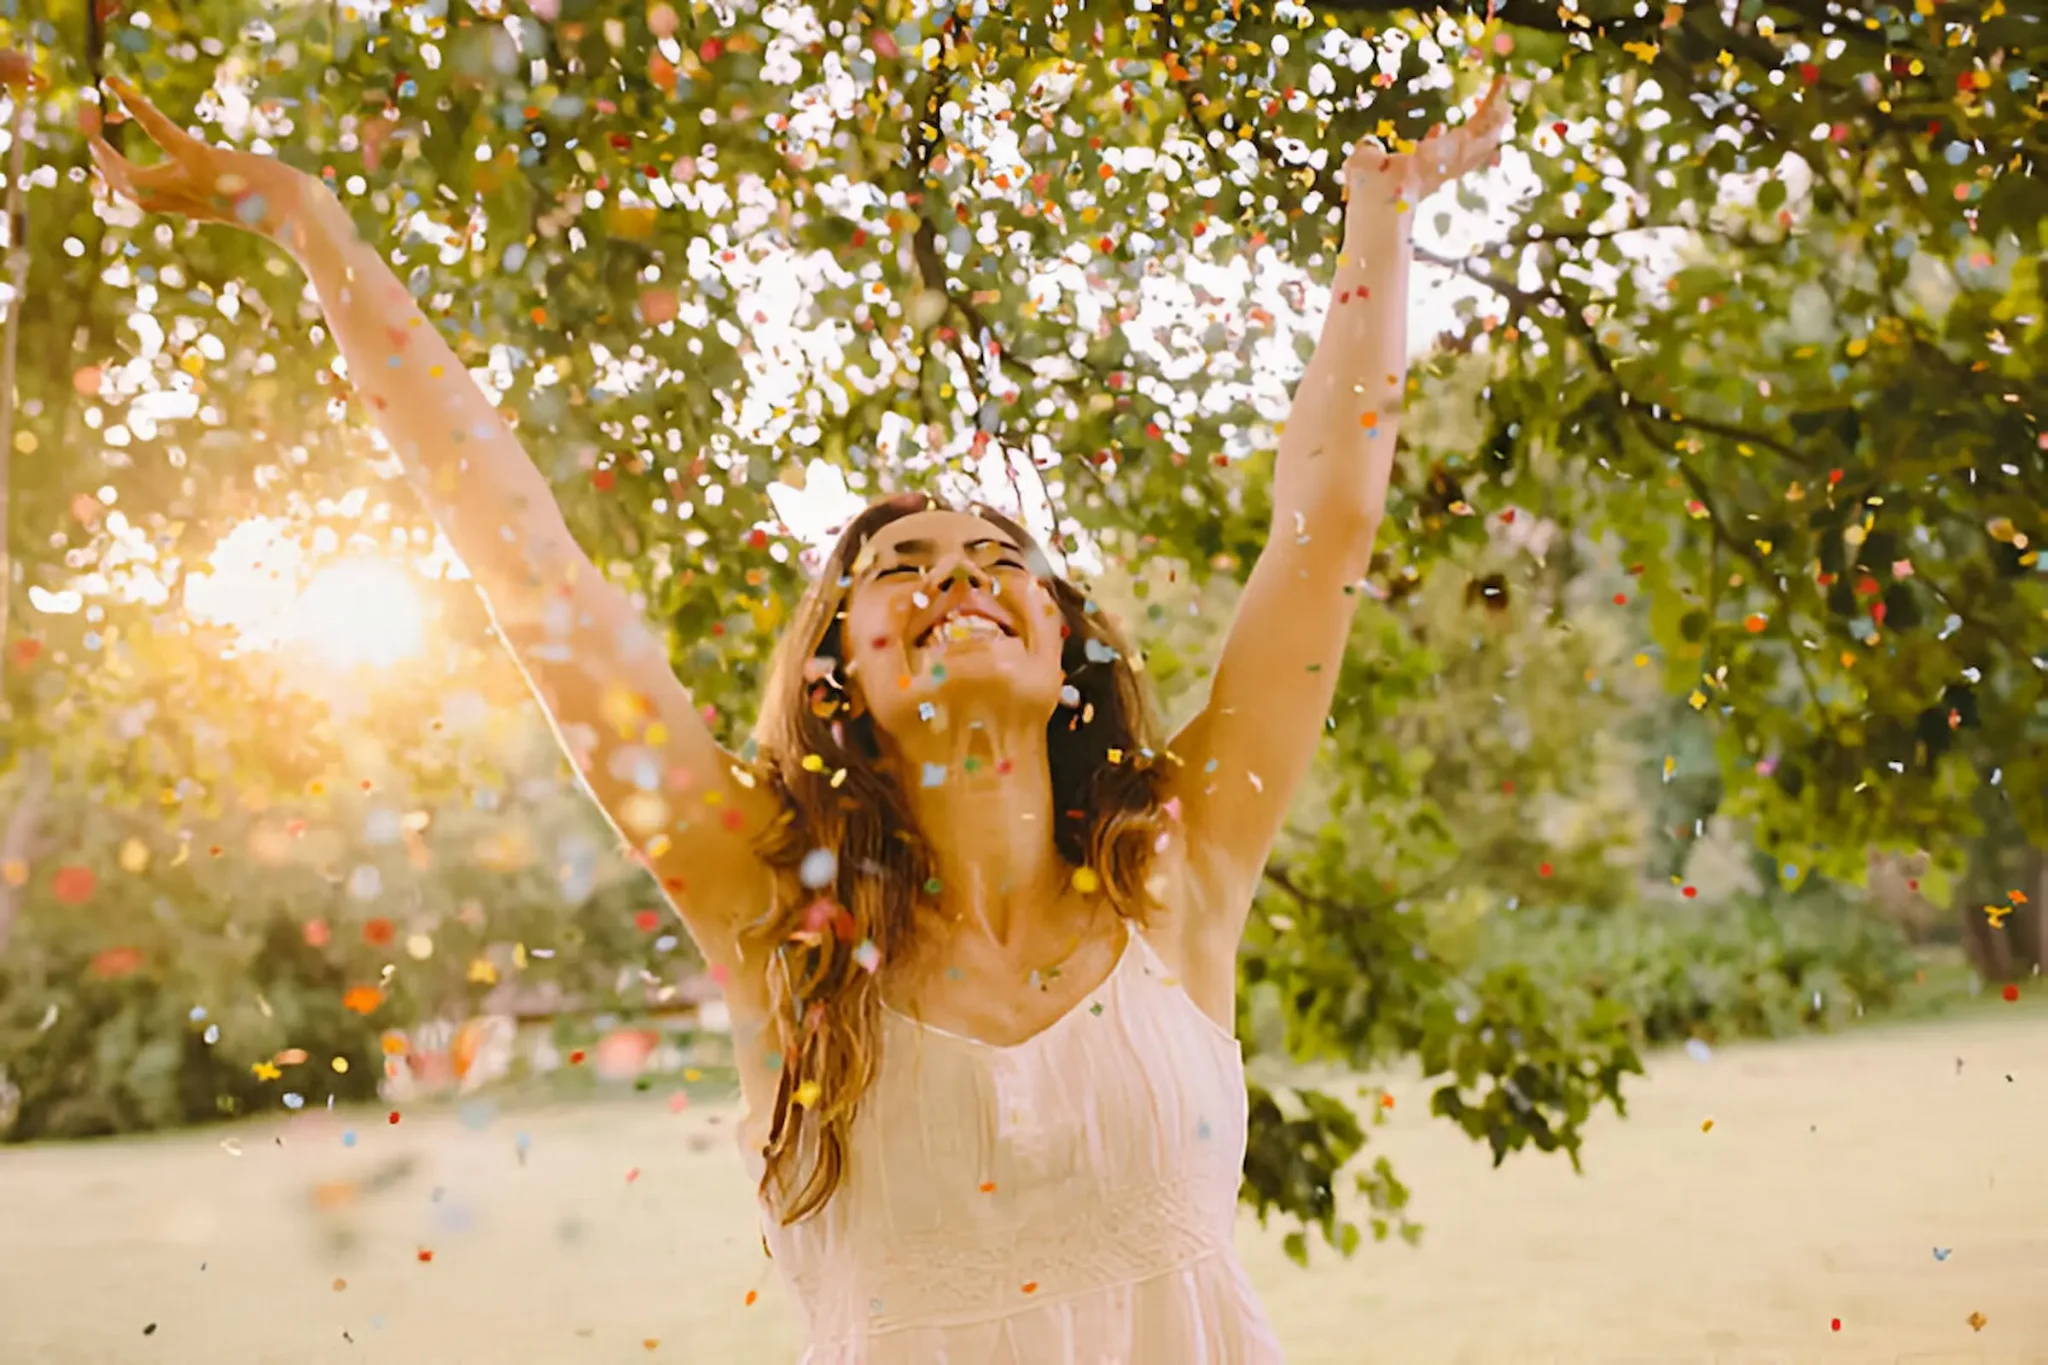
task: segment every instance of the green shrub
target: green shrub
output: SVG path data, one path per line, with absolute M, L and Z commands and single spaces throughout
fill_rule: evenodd
M 1742 897 L 1711 905 L 1638 905 L 1606 912 L 1575 910 L 1511 911 L 1490 918 L 1480 951 L 1478 969 L 1517 963 L 1559 988 L 1567 986 L 1623 1005 L 1645 1044 L 1744 1037 L 1779 1037 L 1805 1029 L 1837 1027 L 1863 1012 L 1877 1013 L 1894 1005 L 1917 968 L 1912 948 L 1899 928 L 1837 896 L 1823 893 L 1783 899 Z
M 9 1091 L 0 1136 L 13 1140 L 101 1136 L 199 1123 L 280 1108 L 291 1093 L 307 1107 L 374 1099 L 382 1070 L 377 1026 L 343 1006 L 343 968 L 306 944 L 300 924 L 279 916 L 252 935 L 204 939 L 169 917 L 127 916 L 126 933 L 110 934 L 104 918 L 48 904 L 28 912 L 0 972 L 0 1064 Z M 278 1064 L 289 1048 L 305 1051 L 304 1061 Z M 277 1065 L 276 1077 L 258 1075 L 258 1064 Z

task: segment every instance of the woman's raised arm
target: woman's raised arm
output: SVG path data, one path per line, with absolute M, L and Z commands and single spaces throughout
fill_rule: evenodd
M 1470 118 L 1453 131 L 1438 130 L 1411 151 L 1392 155 L 1362 141 L 1346 162 L 1347 205 L 1344 242 L 1323 332 L 1295 394 L 1275 460 L 1272 531 L 1246 585 L 1221 653 L 1207 706 L 1172 743 L 1180 764 L 1172 794 L 1181 799 L 1196 880 L 1191 962 L 1208 965 L 1225 1000 L 1250 902 L 1295 793 L 1309 770 L 1329 711 L 1357 598 L 1352 591 L 1364 575 L 1387 498 L 1408 368 L 1406 320 L 1414 206 L 1431 192 L 1493 159 L 1511 116 L 1498 79 Z
M 91 151 L 110 187 L 146 209 L 247 228 L 285 246 L 307 273 L 351 380 L 481 591 L 491 614 L 600 805 L 672 896 L 708 961 L 737 966 L 736 930 L 766 906 L 771 881 L 751 842 L 777 813 L 716 742 L 671 669 L 665 651 L 621 589 L 603 577 L 573 540 L 544 476 L 378 251 L 361 239 L 340 202 L 316 179 L 270 158 L 209 145 L 185 132 L 124 83 L 108 82 L 166 158 L 145 168 L 127 161 L 94 132 Z

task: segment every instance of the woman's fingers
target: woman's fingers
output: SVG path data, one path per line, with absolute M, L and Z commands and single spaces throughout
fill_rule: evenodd
M 133 86 L 120 77 L 108 77 L 106 83 L 130 115 L 138 121 L 152 140 L 167 153 L 177 154 L 193 142 L 192 138 L 159 110 Z
M 110 189 L 118 193 L 127 193 L 133 166 L 96 131 L 89 136 L 88 147 L 97 168 Z
M 88 139 L 88 147 L 102 178 L 112 193 L 130 200 L 146 211 L 155 212 L 179 209 L 184 197 L 178 192 L 182 176 L 172 162 L 143 168 L 128 160 L 97 133 Z

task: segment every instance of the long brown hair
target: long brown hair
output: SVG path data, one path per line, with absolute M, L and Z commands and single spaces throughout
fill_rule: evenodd
M 771 955 L 767 976 L 780 1056 L 779 1080 L 760 1190 L 791 1224 L 823 1207 L 843 1177 L 851 1125 L 880 1062 L 881 966 L 910 956 L 936 867 L 897 781 L 881 766 L 882 750 L 870 715 L 850 706 L 840 683 L 844 614 L 855 563 L 874 533 L 902 517 L 944 505 L 910 493 L 870 505 L 846 526 L 778 645 L 755 733 L 757 779 L 780 799 L 785 815 L 763 837 L 758 851 L 774 874 L 771 911 L 747 932 L 746 950 Z M 1057 853 L 1073 867 L 1092 869 L 1116 913 L 1141 918 L 1147 901 L 1143 885 L 1161 819 L 1162 755 L 1153 703 L 1125 643 L 1081 590 L 1054 573 L 1025 529 L 995 510 L 976 505 L 963 509 L 1010 535 L 1047 582 L 1065 626 L 1061 665 L 1070 689 L 1046 727 Z

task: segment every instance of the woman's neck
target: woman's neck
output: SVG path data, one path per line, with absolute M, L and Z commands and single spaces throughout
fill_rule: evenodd
M 893 762 L 919 833 L 929 848 L 939 885 L 936 900 L 948 920 L 979 931 L 1004 948 L 1028 949 L 1048 930 L 1059 932 L 1063 926 L 1046 923 L 1051 912 L 1062 903 L 1072 872 L 1057 851 L 1051 778 L 1042 724 L 1026 735 L 1019 728 L 977 723 L 918 734 L 913 744 L 896 746 Z

